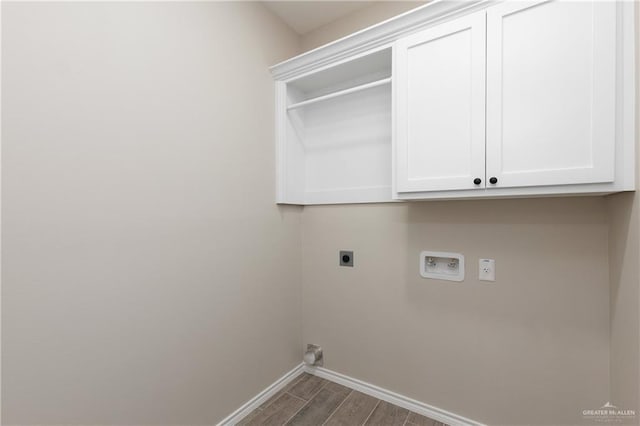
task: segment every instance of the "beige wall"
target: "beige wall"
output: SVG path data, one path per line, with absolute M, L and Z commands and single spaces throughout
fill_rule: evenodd
M 323 345 L 326 367 L 470 418 L 491 424 L 581 424 L 581 410 L 601 406 L 609 396 L 609 301 L 606 204 L 603 198 L 577 198 L 573 199 L 443 202 L 377 205 L 306 207 L 303 215 L 304 341 Z M 418 256 L 421 250 L 455 251 L 465 254 L 467 276 L 463 284 L 421 279 L 418 270 Z M 494 284 L 477 280 L 478 258 L 496 258 L 497 280 Z M 355 268 L 349 269 L 337 267 L 338 249 L 354 249 Z
M 302 38 L 302 47 L 303 51 L 307 51 L 348 35 L 356 31 L 378 23 L 397 15 L 427 3 L 426 1 L 401 1 L 381 1 L 375 2 L 370 6 L 353 12 L 344 18 L 336 20 L 306 34 Z
M 609 397 L 609 325 L 608 212 L 606 199 L 598 197 L 548 199 L 430 202 L 403 204 L 305 207 L 303 214 L 304 341 L 324 345 L 326 367 L 488 424 L 582 424 L 582 410 L 600 407 Z M 420 279 L 417 254 L 423 250 L 462 251 L 467 262 L 465 283 L 455 283 Z M 370 25 L 366 12 L 357 13 L 303 38 L 303 47 L 315 46 Z M 478 258 L 496 258 L 497 280 L 494 284 L 477 280 Z M 338 268 L 337 250 L 355 249 L 355 268 Z M 377 5 L 376 16 L 387 18 L 396 12 L 392 7 L 384 17 L 384 5 Z
M 609 197 L 308 207 L 304 209 L 273 206 L 272 81 L 265 67 L 300 52 L 315 47 L 414 7 L 405 2 L 376 4 L 297 39 L 279 20 L 254 3 L 93 3 L 2 3 L 3 145 L 3 322 L 3 424 L 99 423 L 156 424 L 215 423 L 298 363 L 304 342 L 323 344 L 328 367 L 479 421 L 508 424 L 582 423 L 581 410 L 598 407 L 609 398 L 624 409 L 638 400 L 638 305 L 640 201 L 629 193 Z M 468 279 L 462 284 L 425 280 L 418 276 L 417 255 L 423 249 L 460 251 L 466 255 Z M 496 258 L 498 279 L 494 284 L 477 281 L 477 258 Z M 337 249 L 355 249 L 355 269 L 337 268 Z M 302 327 L 300 305 L 304 295 Z
M 257 3 L 6 3 L 2 4 L 3 277 L 2 364 L 3 424 L 214 424 L 300 362 L 300 209 L 274 206 L 273 83 L 267 67 L 300 51 L 297 37 Z
M 610 265 L 611 297 L 611 364 L 610 368 L 611 380 L 611 400 L 620 407 L 634 409 L 640 415 L 640 295 L 640 196 L 635 193 L 625 193 L 606 197 L 610 214 L 609 249 Z M 637 61 L 640 56 L 640 7 L 636 6 L 636 99 L 640 99 L 640 68 Z M 636 101 L 636 141 L 640 140 L 640 107 Z M 637 143 L 637 164 L 640 164 L 640 147 Z M 640 188 L 640 175 L 637 175 L 637 188 Z
M 610 363 L 611 385 L 611 401 L 618 406 L 639 411 L 639 392 L 638 388 L 640 377 L 640 354 L 639 350 L 640 328 L 639 306 L 640 260 L 640 217 L 639 196 L 630 193 L 607 196 L 610 219 L 609 241 L 610 275 L 611 325 L 611 356 Z

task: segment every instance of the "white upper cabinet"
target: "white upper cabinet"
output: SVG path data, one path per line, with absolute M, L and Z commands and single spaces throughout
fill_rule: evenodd
M 449 199 L 604 194 L 635 189 L 635 1 L 502 1 L 469 0 L 464 2 L 436 1 L 270 68 L 276 81 L 277 202 L 295 204 L 330 204 L 422 199 Z
M 440 25 L 401 40 L 395 45 L 395 81 L 396 147 L 396 186 L 399 191 L 463 190 L 483 187 L 485 164 L 485 13 L 481 12 Z
M 507 2 L 488 8 L 487 15 L 487 177 L 497 179 L 496 188 L 613 182 L 615 163 L 615 135 L 616 27 L 616 2 L 591 2 L 541 1 L 537 2 Z

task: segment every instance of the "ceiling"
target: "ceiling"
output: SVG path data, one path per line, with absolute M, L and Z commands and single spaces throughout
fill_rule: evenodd
M 292 1 L 273 1 L 265 0 L 264 5 L 277 15 L 299 35 L 303 35 L 348 14 L 371 5 L 373 3 L 371 0 L 363 1 L 320 1 L 316 0 Z

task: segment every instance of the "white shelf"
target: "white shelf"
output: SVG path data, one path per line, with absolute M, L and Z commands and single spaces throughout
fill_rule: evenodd
M 287 107 L 287 110 L 291 110 L 319 102 L 350 94 L 391 83 L 392 79 L 389 77 L 369 83 L 342 90 L 325 95 L 303 101 L 292 104 Z
M 278 180 L 277 202 L 287 204 L 330 204 L 384 202 L 392 201 L 391 180 L 391 124 L 392 102 L 391 98 L 392 70 L 391 48 L 386 48 L 365 52 L 353 58 L 291 80 L 277 82 L 277 90 Z

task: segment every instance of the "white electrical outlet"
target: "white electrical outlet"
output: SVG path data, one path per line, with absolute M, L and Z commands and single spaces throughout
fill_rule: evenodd
M 479 280 L 486 281 L 490 281 L 495 282 L 495 259 L 479 259 Z

